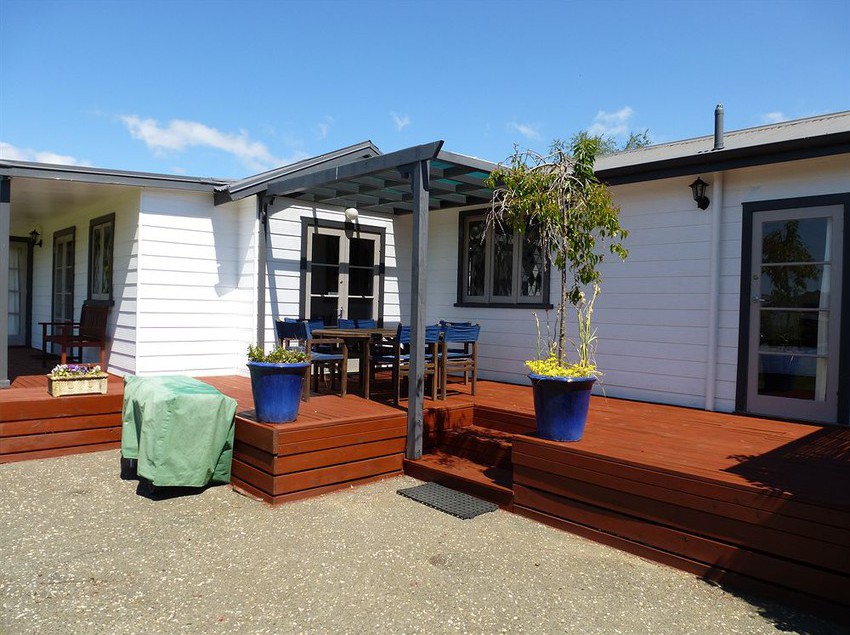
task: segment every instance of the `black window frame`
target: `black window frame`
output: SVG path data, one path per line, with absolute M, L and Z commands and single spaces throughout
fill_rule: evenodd
M 87 272 L 87 301 L 90 305 L 101 306 L 113 306 L 114 271 L 115 227 L 115 212 L 89 220 Z M 95 269 L 93 265 L 93 254 L 94 234 L 96 228 L 105 225 L 111 225 L 111 236 L 109 256 L 109 266 L 108 293 L 104 294 L 98 294 L 99 297 L 93 297 L 93 276 Z
M 361 232 L 379 236 L 380 262 L 376 263 L 378 270 L 378 314 L 376 321 L 378 327 L 382 329 L 384 322 L 384 300 L 386 265 L 386 228 L 362 223 L 343 222 L 317 218 L 301 217 L 301 247 L 299 268 L 300 272 L 299 297 L 299 317 L 306 319 L 310 317 L 306 315 L 307 295 L 309 291 L 307 287 L 307 273 L 309 264 L 306 257 L 308 241 L 308 235 L 311 229 L 318 228 L 335 229 L 353 233 Z
M 484 219 L 486 215 L 486 210 L 468 210 L 459 213 L 458 241 L 457 295 L 454 307 L 497 308 L 538 309 L 553 309 L 550 299 L 550 274 L 551 266 L 547 262 L 544 267 L 542 289 L 542 297 L 539 301 L 531 300 L 525 301 L 515 300 L 511 301 L 497 300 L 470 300 L 465 297 L 465 281 L 467 277 L 467 228 L 469 223 L 479 218 Z M 492 255 L 494 248 L 492 235 L 489 231 L 485 241 L 485 248 L 490 256 L 487 261 L 492 261 Z M 517 260 L 521 258 L 521 250 L 515 246 L 513 256 L 515 265 L 513 271 L 518 271 Z M 513 281 L 514 291 L 514 298 L 518 297 L 517 288 L 520 283 L 520 279 L 516 275 Z M 485 272 L 485 288 L 491 281 L 491 275 Z

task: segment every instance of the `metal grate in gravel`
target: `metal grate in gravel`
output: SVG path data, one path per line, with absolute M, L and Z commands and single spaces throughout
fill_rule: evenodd
M 419 486 L 397 490 L 397 493 L 413 500 L 461 519 L 470 519 L 485 513 L 491 512 L 499 509 L 497 505 L 435 483 L 430 482 Z

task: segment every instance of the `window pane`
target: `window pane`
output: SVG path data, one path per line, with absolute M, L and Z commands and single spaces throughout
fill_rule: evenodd
M 827 312 L 811 311 L 779 311 L 761 310 L 759 352 L 787 352 L 791 349 L 798 353 L 814 354 L 816 353 L 825 354 L 827 328 L 828 330 L 828 316 Z
M 821 381 L 825 381 L 826 366 L 819 358 L 782 355 L 759 355 L 758 393 L 764 395 L 807 400 L 816 400 L 818 375 L 822 375 Z
M 349 271 L 349 295 L 369 296 L 373 295 L 374 269 L 370 268 L 357 268 L 351 267 Z
M 496 297 L 513 297 L 513 269 L 514 265 L 513 254 L 513 231 L 509 228 L 497 228 L 494 234 L 493 282 L 492 295 Z
M 311 270 L 311 294 L 322 295 L 333 293 L 338 293 L 339 287 L 339 266 L 320 265 L 313 263 Z
M 340 244 L 340 240 L 338 236 L 327 235 L 323 234 L 313 234 L 312 239 L 312 263 L 330 264 L 335 265 L 339 263 Z
M 484 220 L 476 220 L 467 224 L 468 237 L 467 242 L 467 263 L 466 296 L 484 296 L 486 252 L 486 246 L 484 242 L 485 228 L 486 228 Z
M 372 311 L 373 307 L 373 300 L 370 298 L 350 298 L 348 305 L 348 313 L 347 317 L 350 319 L 373 319 Z
M 521 282 L 520 295 L 526 297 L 539 297 L 543 296 L 544 262 L 544 256 L 540 241 L 539 229 L 535 227 L 530 227 L 523 236 L 521 269 Z
M 828 260 L 827 247 L 829 240 L 831 218 L 811 218 L 769 222 L 763 223 L 762 256 L 762 263 L 799 262 L 819 262 Z
M 310 297 L 310 319 L 323 319 L 326 325 L 336 325 L 338 314 L 338 299 L 335 297 Z
M 829 294 L 828 281 L 830 276 L 829 265 L 772 265 L 763 267 L 760 280 L 761 290 L 761 296 L 765 307 L 790 308 L 794 307 L 805 308 L 814 308 L 825 307 L 829 305 Z
M 356 266 L 370 267 L 374 266 L 375 244 L 375 239 L 351 238 L 349 249 L 349 265 Z

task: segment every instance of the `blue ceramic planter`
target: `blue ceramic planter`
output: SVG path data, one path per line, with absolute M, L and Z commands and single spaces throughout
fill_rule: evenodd
M 531 373 L 528 376 L 532 383 L 538 435 L 542 438 L 557 441 L 578 441 L 582 437 L 586 422 L 592 387 L 597 378 L 593 377 L 572 378 L 543 376 Z
M 287 364 L 281 363 L 247 362 L 251 377 L 252 391 L 257 421 L 274 423 L 293 421 L 297 419 L 305 376 L 310 366 L 308 362 Z

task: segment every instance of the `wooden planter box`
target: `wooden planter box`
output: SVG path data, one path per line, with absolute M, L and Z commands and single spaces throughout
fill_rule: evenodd
M 98 394 L 107 394 L 107 389 L 108 375 L 104 373 L 100 375 L 75 377 L 55 379 L 48 377 L 48 391 L 51 396 L 56 397 L 71 395 Z

